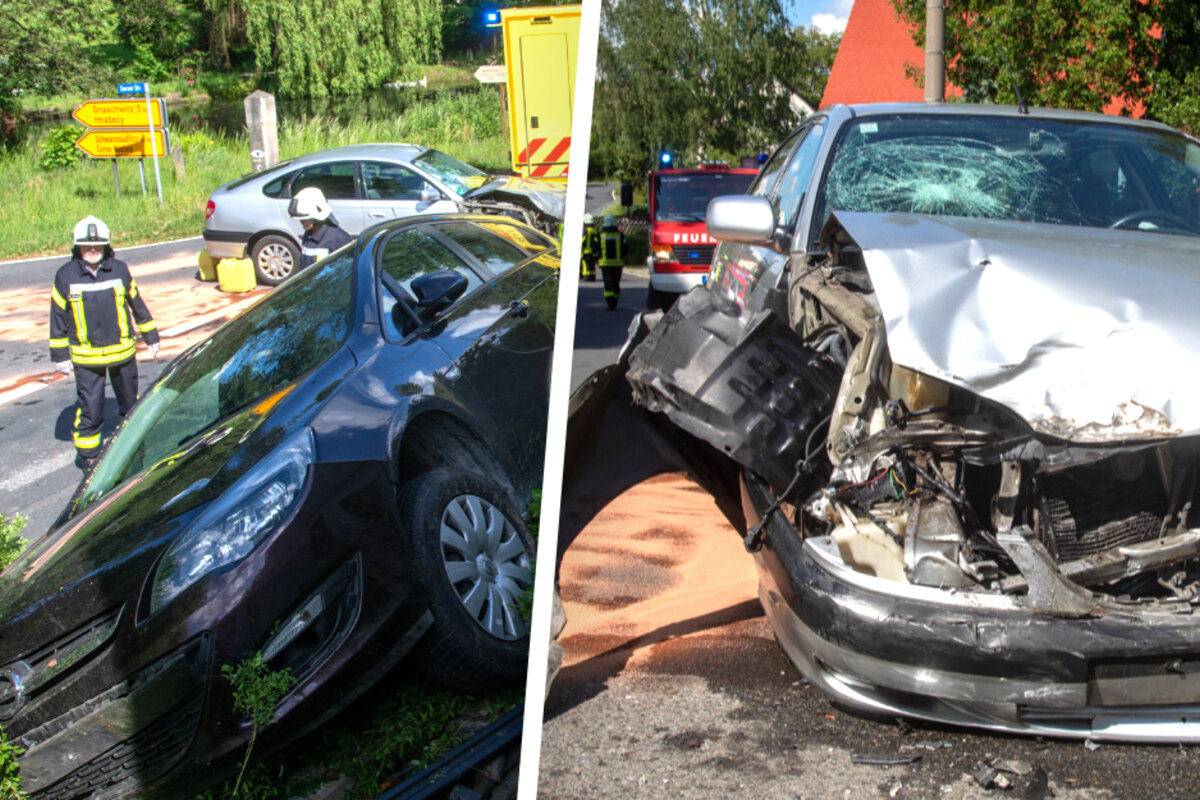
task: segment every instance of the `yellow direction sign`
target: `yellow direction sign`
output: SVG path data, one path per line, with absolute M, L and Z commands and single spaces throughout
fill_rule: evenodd
M 157 128 L 165 127 L 166 114 L 163 98 L 151 98 L 149 105 L 151 117 L 147 118 L 147 102 L 143 99 L 131 99 L 119 100 L 107 99 L 87 100 L 72 112 L 73 118 L 90 128 L 148 128 L 151 123 Z
M 151 157 L 155 154 L 151 146 L 150 132 L 146 130 L 102 130 L 90 129 L 76 141 L 76 145 L 90 156 L 97 158 L 119 158 L 123 157 L 134 158 Z M 158 156 L 166 156 L 168 140 L 163 129 L 155 129 L 154 134 L 154 145 Z

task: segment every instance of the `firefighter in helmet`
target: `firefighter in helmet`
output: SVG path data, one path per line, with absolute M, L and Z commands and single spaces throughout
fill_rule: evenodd
M 353 241 L 353 237 L 339 227 L 332 215 L 332 208 L 321 190 L 316 187 L 308 187 L 298 191 L 287 208 L 289 216 L 300 221 L 305 233 L 301 240 L 301 255 L 299 265 L 300 270 L 306 269 L 319 260 Z
M 125 416 L 138 398 L 138 378 L 135 337 L 140 333 L 153 359 L 157 357 L 161 341 L 156 325 L 126 264 L 114 257 L 109 228 L 93 215 L 81 220 L 73 230 L 72 259 L 58 269 L 51 291 L 50 340 L 51 357 L 58 372 L 75 376 L 78 401 L 71 435 L 77 452 L 76 464 L 85 471 L 93 465 L 100 447 L 106 377 L 111 382 L 121 417 Z
M 598 261 L 603 280 L 603 292 L 607 310 L 614 310 L 618 303 L 620 292 L 620 281 L 626 253 L 626 243 L 618 226 L 614 215 L 605 215 L 600 236 L 600 251 Z
M 593 214 L 585 214 L 583 218 L 584 225 L 582 236 L 581 261 L 581 277 L 589 281 L 595 281 L 600 247 L 599 233 L 595 225 Z

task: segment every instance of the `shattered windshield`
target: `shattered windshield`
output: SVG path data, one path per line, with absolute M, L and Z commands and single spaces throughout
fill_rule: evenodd
M 665 174 L 656 176 L 654 186 L 654 220 L 660 222 L 705 222 L 709 200 L 726 195 L 744 195 L 755 177 L 755 173 L 714 172 L 709 174 Z
M 487 173 L 436 150 L 429 149 L 414 159 L 414 163 L 449 186 L 460 196 L 464 195 L 469 191 L 480 186 L 489 177 Z
M 1098 122 L 955 115 L 891 115 L 864 118 L 847 124 L 841 134 L 819 201 L 816 230 L 834 210 L 887 213 L 897 212 L 1007 220 L 1103 228 L 1122 228 L 1200 236 L 1200 179 L 1200 146 L 1180 133 Z

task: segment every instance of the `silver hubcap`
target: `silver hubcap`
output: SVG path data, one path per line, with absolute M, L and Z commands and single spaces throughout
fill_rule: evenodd
M 269 244 L 260 250 L 258 256 L 258 264 L 263 274 L 274 279 L 286 278 L 292 272 L 294 264 L 291 253 L 286 246 L 279 244 Z
M 465 610 L 489 634 L 504 640 L 515 640 L 528 635 L 529 625 L 516 609 L 519 598 L 533 583 L 530 558 L 515 528 L 500 510 L 486 500 L 474 495 L 460 495 L 452 500 L 443 512 L 440 527 L 441 550 L 445 571 Z

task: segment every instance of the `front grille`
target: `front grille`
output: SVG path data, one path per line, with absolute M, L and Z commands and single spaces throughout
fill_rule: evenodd
M 686 265 L 700 265 L 707 266 L 711 264 L 716 245 L 707 245 L 676 245 L 672 247 L 673 256 L 676 262 Z
M 198 693 L 189 701 L 170 712 L 134 736 L 93 759 L 65 778 L 46 788 L 30 795 L 30 800 L 71 800 L 103 791 L 105 797 L 122 797 L 137 791 L 149 782 L 162 775 L 182 758 L 195 735 L 201 715 L 203 696 Z

